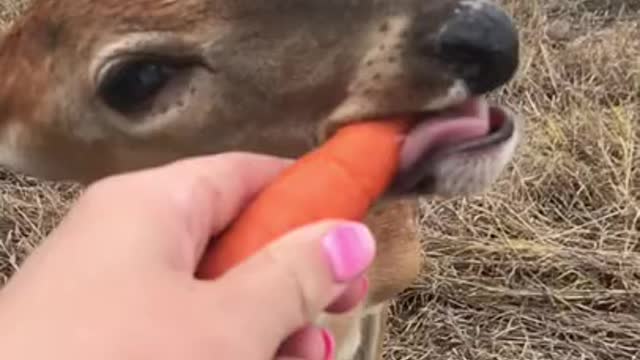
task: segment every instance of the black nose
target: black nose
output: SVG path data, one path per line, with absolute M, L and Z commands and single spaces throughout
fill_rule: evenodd
M 484 93 L 490 91 L 507 82 L 514 74 L 518 66 L 519 46 L 518 34 L 509 16 L 497 7 L 481 1 L 475 2 L 467 1 L 465 5 L 458 8 L 452 18 L 445 23 L 437 39 L 436 50 L 439 57 L 446 63 L 452 67 L 457 75 L 464 79 L 472 92 L 477 93 Z

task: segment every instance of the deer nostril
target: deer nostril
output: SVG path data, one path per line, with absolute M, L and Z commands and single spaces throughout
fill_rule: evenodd
M 518 35 L 515 28 L 508 15 L 495 6 L 480 2 L 478 3 L 460 7 L 451 20 L 445 24 L 437 39 L 436 49 L 438 57 L 454 69 L 455 74 L 462 78 L 473 93 L 484 93 L 492 90 L 509 80 L 514 74 L 518 65 L 519 47 Z

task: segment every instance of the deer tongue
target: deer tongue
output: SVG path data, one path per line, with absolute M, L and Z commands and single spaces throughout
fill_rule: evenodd
M 449 110 L 420 118 L 417 126 L 411 130 L 405 139 L 401 157 L 400 171 L 405 171 L 414 166 L 422 158 L 433 152 L 450 146 L 454 146 L 470 140 L 487 136 L 490 132 L 489 106 L 483 98 L 476 98 Z

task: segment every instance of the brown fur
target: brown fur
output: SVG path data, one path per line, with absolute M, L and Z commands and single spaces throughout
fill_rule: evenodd
M 453 0 L 391 0 L 387 1 L 283 0 L 40 0 L 9 30 L 0 46 L 0 164 L 21 172 L 53 180 L 68 179 L 88 183 L 116 173 L 162 164 L 191 155 L 232 151 L 251 151 L 296 158 L 321 142 L 339 124 L 366 117 L 444 107 L 459 100 L 449 93 L 458 80 L 446 65 L 418 47 L 415 42 L 437 34 L 459 7 L 471 1 Z M 361 359 L 379 358 L 387 303 L 414 281 L 421 267 L 419 234 L 416 223 L 417 195 L 460 195 L 481 190 L 491 183 L 511 157 L 522 130 L 518 121 L 512 139 L 480 154 L 458 153 L 423 165 L 431 170 L 429 187 L 403 198 L 389 198 L 377 205 L 366 220 L 377 237 L 379 252 L 369 273 L 370 293 L 366 304 L 347 314 L 322 317 L 336 336 L 341 360 L 350 358 L 359 346 Z M 105 69 L 116 59 L 127 59 L 132 53 L 189 61 L 145 110 L 129 113 L 116 112 L 105 103 L 97 90 Z

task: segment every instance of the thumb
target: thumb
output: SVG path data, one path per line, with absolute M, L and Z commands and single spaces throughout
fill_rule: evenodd
M 243 328 L 233 329 L 246 338 L 261 339 L 266 348 L 261 349 L 262 354 L 274 352 L 285 339 L 296 331 L 314 321 L 318 315 L 340 297 L 352 282 L 360 278 L 373 260 L 375 252 L 375 242 L 370 231 L 360 223 L 330 221 L 318 223 L 300 228 L 284 236 L 207 286 L 216 292 L 215 297 L 223 300 L 234 313 L 234 323 Z

